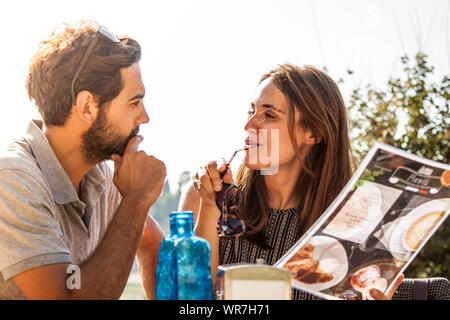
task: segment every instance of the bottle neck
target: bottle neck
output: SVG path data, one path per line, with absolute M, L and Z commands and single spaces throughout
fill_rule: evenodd
M 191 217 L 185 216 L 176 216 L 176 217 L 170 219 L 170 233 L 172 237 L 173 235 L 180 236 L 190 236 L 194 234 L 194 225 L 192 215 Z

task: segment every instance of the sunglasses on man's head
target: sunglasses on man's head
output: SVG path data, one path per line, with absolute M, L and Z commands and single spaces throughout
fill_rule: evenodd
M 110 31 L 106 27 L 99 25 L 96 29 L 94 36 L 91 41 L 75 73 L 71 86 L 72 104 L 76 106 L 76 99 L 74 87 L 77 79 L 84 67 L 90 54 L 92 51 L 97 41 L 99 36 L 102 36 L 107 39 L 115 43 L 120 43 L 120 41 L 117 36 L 116 36 Z

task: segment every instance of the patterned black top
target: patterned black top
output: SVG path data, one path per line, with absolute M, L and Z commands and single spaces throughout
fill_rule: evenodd
M 221 238 L 219 244 L 219 265 L 238 263 L 256 263 L 257 259 L 264 259 L 267 264 L 272 265 L 278 261 L 298 240 L 301 235 L 297 235 L 299 217 L 300 211 L 298 207 L 286 210 L 276 210 L 269 207 L 269 217 L 268 222 L 263 229 L 263 232 L 271 249 L 263 249 L 250 241 L 244 237 L 235 238 Z M 443 278 L 431 279 L 428 287 L 428 299 L 450 299 L 450 286 L 448 280 Z M 396 291 L 393 297 L 394 300 L 399 300 L 412 299 L 412 279 L 405 279 Z M 320 300 L 320 298 L 293 288 L 292 295 L 292 299 L 297 300 Z

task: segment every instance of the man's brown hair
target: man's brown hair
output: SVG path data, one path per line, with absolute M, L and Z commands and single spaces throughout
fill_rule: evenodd
M 62 24 L 55 29 L 47 40 L 42 41 L 30 62 L 26 85 L 30 100 L 34 100 L 46 126 L 59 126 L 64 124 L 72 109 L 71 86 L 72 80 L 79 65 L 85 53 L 95 34 L 94 22 L 88 21 L 80 21 L 76 25 Z M 99 37 L 87 60 L 86 64 L 75 82 L 75 95 L 84 90 L 91 92 L 97 100 L 99 107 L 116 97 L 123 88 L 123 81 L 121 76 L 120 69 L 128 67 L 140 60 L 141 54 L 141 49 L 138 42 L 128 37 L 119 37 L 120 43 L 115 43 L 111 40 Z

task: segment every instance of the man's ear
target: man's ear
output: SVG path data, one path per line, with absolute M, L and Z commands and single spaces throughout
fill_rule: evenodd
M 82 90 L 84 91 L 79 92 L 76 100 L 77 104 L 73 106 L 75 115 L 83 122 L 90 125 L 94 122 L 97 116 L 98 110 L 98 104 L 95 98 L 92 93 L 86 90 Z

